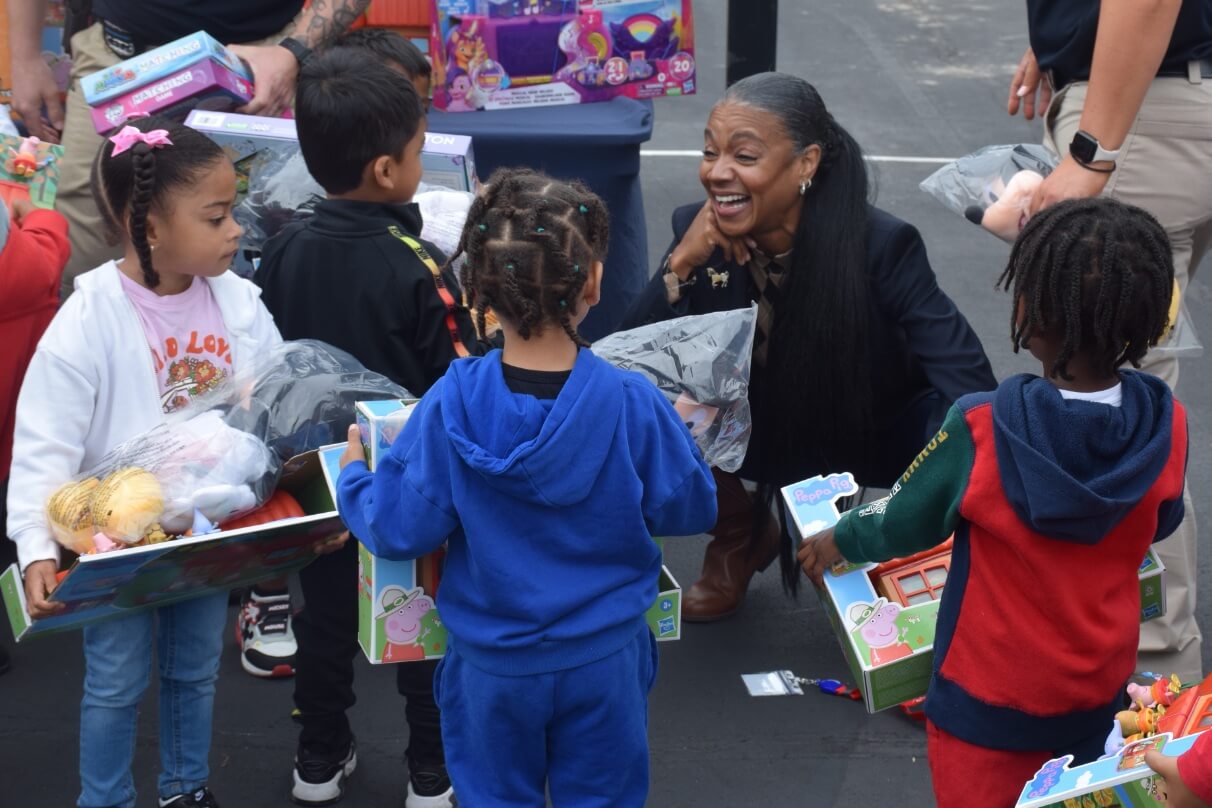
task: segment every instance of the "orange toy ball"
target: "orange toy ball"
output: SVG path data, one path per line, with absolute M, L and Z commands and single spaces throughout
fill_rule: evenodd
M 219 528 L 224 531 L 261 525 L 290 518 L 301 517 L 306 514 L 295 498 L 291 494 L 278 489 L 261 507 L 242 516 L 223 523 Z

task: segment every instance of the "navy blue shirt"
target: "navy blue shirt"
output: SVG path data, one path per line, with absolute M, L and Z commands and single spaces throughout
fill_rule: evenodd
M 240 44 L 264 39 L 281 31 L 301 10 L 304 0 L 93 0 L 93 14 L 98 18 L 110 21 L 130 33 L 137 42 L 146 47 L 157 46 L 200 31 L 205 31 L 223 44 Z
M 1065 83 L 1089 78 L 1100 8 L 1100 0 L 1027 0 L 1029 37 L 1031 46 L 1042 70 L 1053 70 Z M 1164 73 L 1185 73 L 1186 62 L 1212 58 L 1212 3 L 1207 0 L 1184 0 L 1161 69 Z

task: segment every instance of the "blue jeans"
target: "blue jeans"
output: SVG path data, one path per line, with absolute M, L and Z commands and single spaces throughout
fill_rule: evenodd
M 440 708 L 447 767 L 460 805 L 466 808 L 545 808 L 547 791 L 555 808 L 643 808 L 649 786 L 649 754 L 647 734 L 648 695 L 656 679 L 658 660 L 656 642 L 646 624 L 626 646 L 598 661 L 566 670 L 530 676 L 502 676 L 475 667 L 458 653 L 458 644 L 453 636 L 435 678 L 435 696 Z
M 214 695 L 227 618 L 227 593 L 211 595 L 85 627 L 83 631 L 85 663 L 84 695 L 81 707 L 80 756 L 81 793 L 77 808 L 133 808 L 136 802 L 132 770 L 138 707 L 149 681 L 154 630 L 159 667 L 160 752 L 162 771 L 158 783 L 159 796 L 165 798 L 199 789 L 207 784 Z

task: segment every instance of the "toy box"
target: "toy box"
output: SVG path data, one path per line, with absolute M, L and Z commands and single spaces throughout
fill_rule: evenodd
M 891 598 L 878 592 L 890 565 L 847 564 L 826 573 L 820 594 L 825 611 L 841 643 L 843 653 L 870 712 L 880 711 L 925 694 L 932 674 L 934 637 L 941 597 L 949 565 L 949 557 L 937 548 L 902 561 L 894 567 L 915 583 L 911 586 L 898 581 L 897 597 Z M 847 473 L 812 478 L 781 489 L 789 520 L 798 530 L 799 541 L 834 525 L 838 521 L 837 500 L 854 494 L 859 490 L 851 474 Z M 1142 622 L 1165 613 L 1164 566 L 1150 549 L 1140 568 Z
M 292 494 L 304 510 L 304 516 L 78 558 L 66 572 L 49 600 L 67 605 L 63 613 L 35 621 L 29 618 L 21 579 L 16 564 L 0 575 L 0 591 L 14 635 L 19 640 L 77 628 L 88 624 L 216 592 L 226 591 L 295 572 L 315 558 L 314 544 L 344 530 L 322 474 L 317 453 L 312 451 L 286 462 L 279 488 Z
M 1144 753 L 1154 747 L 1167 756 L 1176 757 L 1188 752 L 1199 735 L 1191 735 L 1175 738 L 1169 733 L 1162 733 L 1127 745 L 1116 755 L 1071 768 L 1072 755 L 1048 761 L 1024 787 L 1014 808 L 1098 808 L 1102 806 L 1129 806 L 1133 808 L 1155 808 L 1164 804 L 1158 797 L 1157 780 L 1144 762 Z
M 209 61 L 251 84 L 253 77 L 247 65 L 230 50 L 204 32 L 197 32 L 81 78 L 81 86 L 85 102 L 91 107 L 134 92 L 184 70 L 200 62 Z
M 436 607 L 444 551 L 438 552 L 414 561 L 395 561 L 378 558 L 359 544 L 358 602 L 359 606 L 359 643 L 368 660 L 374 664 L 431 659 L 445 655 L 447 636 Z M 392 444 L 415 407 L 417 400 L 360 401 L 356 406 L 358 425 L 369 467 L 373 470 Z M 645 614 L 646 622 L 659 642 L 681 639 L 681 588 L 668 569 L 662 566 L 657 598 Z M 345 446 L 341 444 L 320 449 L 321 460 L 335 500 L 335 483 L 339 476 L 339 460 Z
M 434 104 L 449 112 L 595 102 L 622 95 L 638 99 L 695 93 L 696 85 L 691 0 L 434 0 L 430 49 L 434 69 Z
M 59 165 L 63 156 L 63 147 L 40 142 L 32 138 L 23 138 L 0 134 L 0 151 L 3 155 L 0 164 L 0 196 L 10 208 L 15 199 L 27 199 L 40 208 L 53 208 L 59 177 Z
M 267 151 L 285 152 L 298 150 L 295 120 L 242 115 L 237 113 L 194 110 L 185 120 L 186 125 L 206 134 L 226 151 L 238 168 L 252 157 Z M 422 153 L 423 182 L 475 193 L 478 187 L 471 137 L 427 132 Z
M 248 103 L 253 97 L 253 88 L 248 78 L 213 60 L 203 60 L 152 83 L 144 84 L 129 92 L 100 103 L 91 109 L 94 126 L 99 133 L 106 134 L 121 126 L 133 116 L 156 114 L 183 121 L 192 109 L 215 110 L 226 110 Z

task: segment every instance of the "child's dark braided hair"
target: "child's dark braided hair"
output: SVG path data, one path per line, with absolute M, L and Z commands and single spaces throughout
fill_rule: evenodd
M 1047 375 L 1069 379 L 1067 364 L 1080 350 L 1094 372 L 1111 376 L 1125 361 L 1138 368 L 1145 353 L 1165 336 L 1174 282 L 1174 270 L 1169 240 L 1159 222 L 1145 210 L 1107 198 L 1063 201 L 1031 218 L 1018 238 L 997 285 L 1013 292 L 1011 335 L 1016 353 L 1036 332 L 1051 331 L 1061 342 L 1061 349 Z
M 547 324 L 558 324 L 576 345 L 587 346 L 571 319 L 593 262 L 604 260 L 608 240 L 609 220 L 604 202 L 580 183 L 560 181 L 528 169 L 500 169 L 492 175 L 484 192 L 472 203 L 461 239 L 451 260 L 467 255 L 460 280 L 471 302 L 480 333 L 485 333 L 487 310 L 514 326 L 524 340 L 542 333 Z
M 106 222 L 112 244 L 117 245 L 128 236 L 137 254 L 146 286 L 154 289 L 159 283 L 159 276 L 154 267 L 147 232 L 148 213 L 153 210 L 162 211 L 166 209 L 170 193 L 195 182 L 206 168 L 227 159 L 221 148 L 206 136 L 172 120 L 155 116 L 131 120 L 127 124 L 145 133 L 165 129 L 173 145 L 154 148 L 145 143 L 137 143 L 117 156 L 113 156 L 114 144 L 108 138 L 103 142 L 91 168 L 91 185 L 95 201 Z

